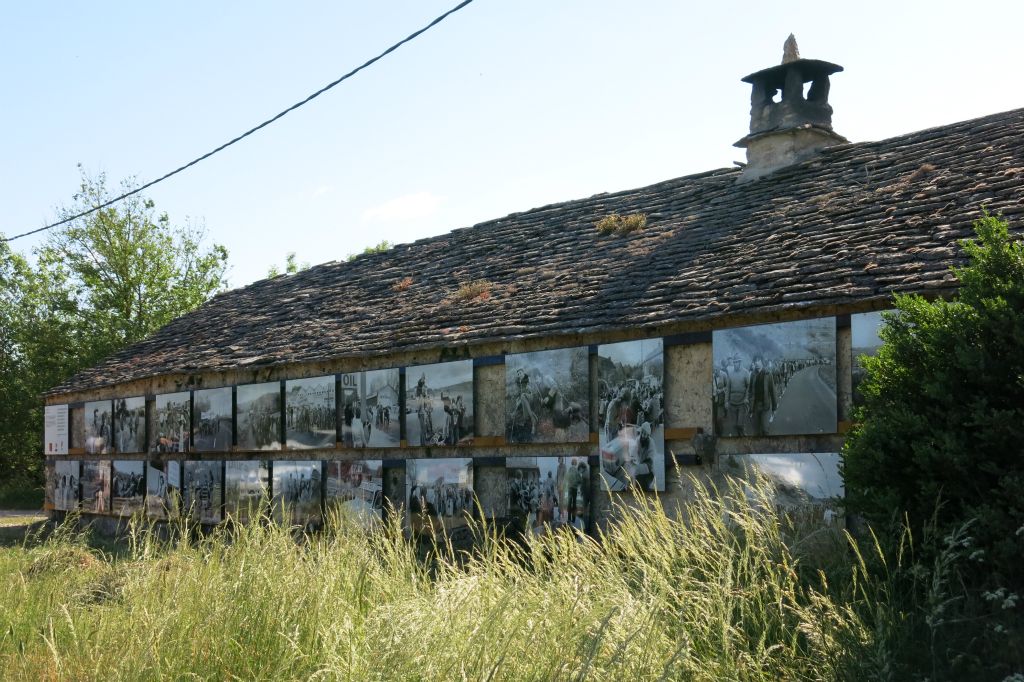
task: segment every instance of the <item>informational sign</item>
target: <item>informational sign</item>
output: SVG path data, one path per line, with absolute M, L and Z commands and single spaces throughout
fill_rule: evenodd
M 44 416 L 44 433 L 45 439 L 44 454 L 51 455 L 68 455 L 68 405 L 63 405 L 53 405 L 45 407 Z

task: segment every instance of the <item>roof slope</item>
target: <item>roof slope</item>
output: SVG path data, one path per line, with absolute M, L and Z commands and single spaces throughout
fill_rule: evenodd
M 643 188 L 546 206 L 346 262 L 329 263 L 220 294 L 201 307 L 51 390 L 50 394 L 95 388 L 150 376 L 303 362 L 518 337 L 620 329 L 699 320 L 745 312 L 852 302 L 897 292 L 948 289 L 954 285 L 948 266 L 960 260 L 956 240 L 972 235 L 971 223 L 982 208 L 1014 218 L 1024 212 L 1024 108 L 884 140 L 831 147 L 813 159 L 753 182 L 736 185 L 737 168 L 678 178 Z M 646 212 L 647 228 L 627 236 L 599 235 L 594 223 L 611 213 Z M 461 283 L 486 279 L 492 286 L 487 299 L 464 300 L 455 295 Z

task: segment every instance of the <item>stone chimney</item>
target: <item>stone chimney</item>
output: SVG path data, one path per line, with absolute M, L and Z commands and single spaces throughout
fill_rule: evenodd
M 734 144 L 747 150 L 747 163 L 738 181 L 744 182 L 756 179 L 809 157 L 826 147 L 848 141 L 833 131 L 831 123 L 832 109 L 828 102 L 830 84 L 829 76 L 843 70 L 841 66 L 820 60 L 804 59 L 800 57 L 795 37 L 791 34 L 785 42 L 782 64 L 747 75 L 742 81 L 752 84 L 750 133 Z M 804 86 L 807 82 L 811 84 L 805 95 Z

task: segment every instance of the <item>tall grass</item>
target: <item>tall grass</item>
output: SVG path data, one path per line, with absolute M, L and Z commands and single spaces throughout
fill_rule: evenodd
M 123 557 L 98 551 L 70 523 L 19 548 L 0 550 L 0 679 L 237 679 L 580 680 L 584 679 L 791 680 L 894 678 L 884 634 L 893 621 L 865 562 L 842 546 L 830 569 L 839 580 L 797 558 L 789 547 L 801 540 L 772 506 L 769 489 L 730 484 L 724 491 L 698 489 L 684 519 L 669 518 L 656 498 L 616 509 L 621 519 L 596 541 L 568 532 L 510 543 L 486 523 L 477 527 L 478 549 L 468 554 L 438 543 L 425 562 L 395 524 L 367 534 L 342 517 L 332 516 L 326 531 L 307 536 L 265 521 L 195 537 L 182 525 L 164 539 L 145 523 L 134 524 Z

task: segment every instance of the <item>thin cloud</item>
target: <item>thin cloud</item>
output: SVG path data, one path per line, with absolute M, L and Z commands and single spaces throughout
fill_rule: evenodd
M 379 223 L 416 221 L 429 217 L 437 212 L 445 198 L 427 191 L 421 191 L 392 199 L 376 206 L 370 207 L 362 213 L 361 218 L 364 222 Z

